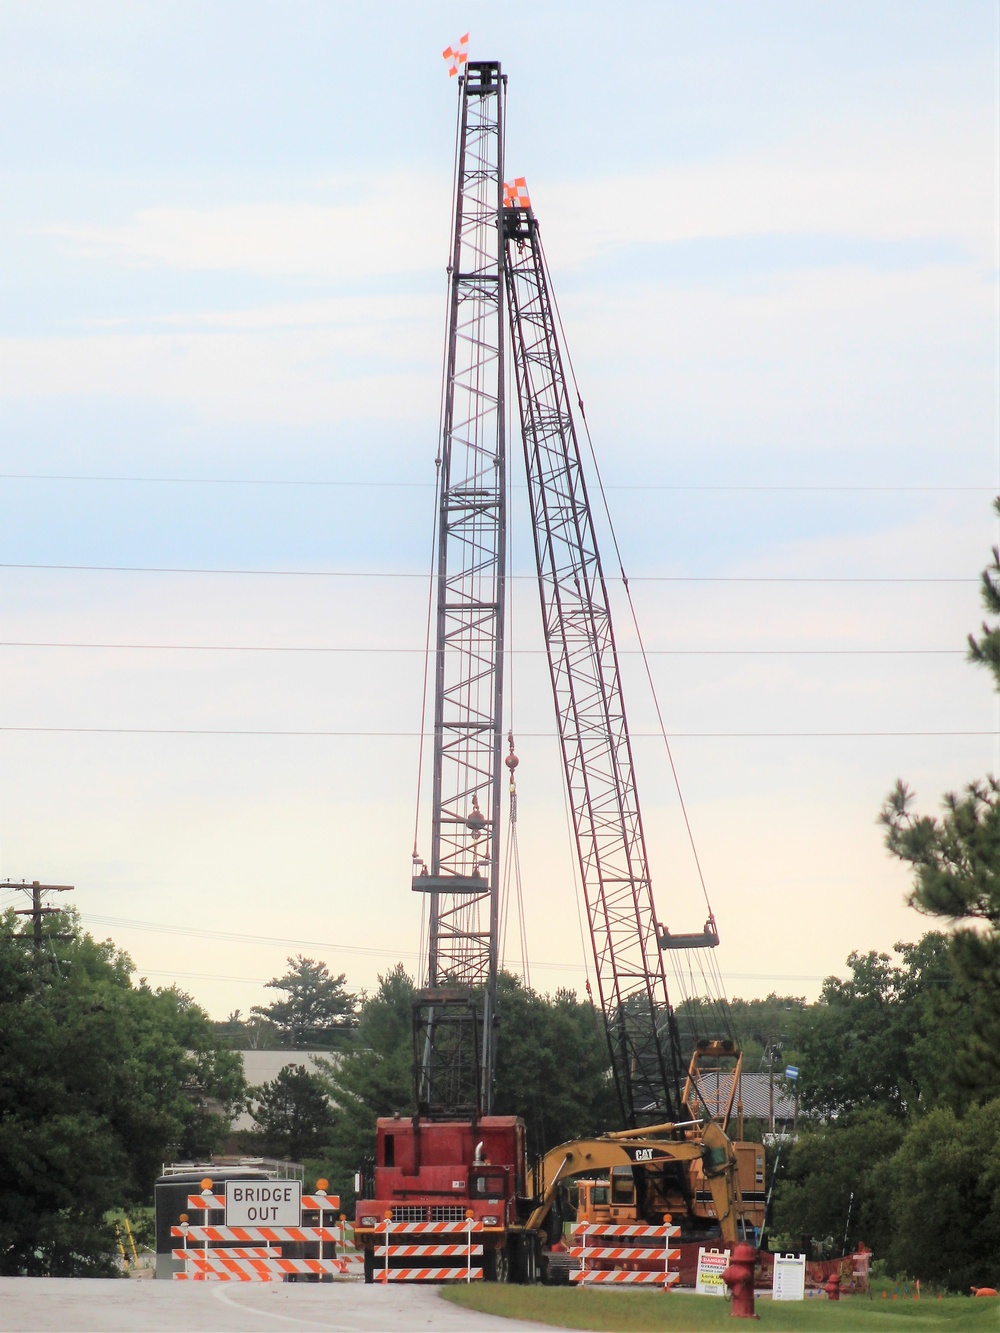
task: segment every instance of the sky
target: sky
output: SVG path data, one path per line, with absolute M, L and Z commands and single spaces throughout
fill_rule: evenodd
M 998 7 L 995 0 L 657 4 L 288 2 L 3 3 L 0 10 L 0 877 L 71 885 L 86 928 L 123 946 L 152 985 L 180 985 L 217 1017 L 267 1001 L 289 954 L 320 958 L 359 991 L 399 961 L 417 970 L 422 906 L 410 889 L 456 99 L 439 52 L 468 29 L 472 59 L 499 59 L 507 76 L 507 177 L 526 176 L 721 940 L 716 960 L 730 994 L 815 996 L 853 950 L 889 950 L 928 927 L 905 903 L 909 877 L 885 852 L 876 815 L 898 776 L 932 813 L 944 792 L 1000 767 L 1000 719 L 987 675 L 963 662 L 964 637 L 982 621 L 976 579 L 999 535 L 990 502 L 1000 487 L 998 412 Z M 587 973 L 530 557 L 524 489 L 514 469 L 510 721 L 517 736 L 519 828 L 528 978 L 538 989 L 581 988 Z M 613 592 L 658 911 L 673 931 L 700 929 L 706 910 L 618 585 Z M 505 959 L 524 967 L 513 914 Z M 425 800 L 417 847 L 428 852 Z

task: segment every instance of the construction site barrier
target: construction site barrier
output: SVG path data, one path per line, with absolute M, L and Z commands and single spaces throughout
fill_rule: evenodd
M 173 1275 L 176 1280 L 281 1281 L 292 1275 L 347 1276 L 359 1260 L 354 1255 L 336 1254 L 338 1245 L 343 1251 L 345 1232 L 343 1225 L 314 1226 L 233 1227 L 183 1224 L 170 1228 L 171 1237 L 183 1240 L 183 1247 L 173 1250 L 173 1257 L 184 1262 L 184 1270 Z M 190 1212 L 206 1214 L 226 1208 L 225 1196 L 207 1190 L 187 1196 Z M 339 1197 L 318 1193 L 302 1197 L 302 1211 L 320 1213 L 337 1210 Z M 280 1247 L 304 1243 L 320 1244 L 320 1257 L 285 1256 Z M 334 1246 L 334 1255 L 323 1258 L 323 1244 Z
M 383 1261 L 374 1275 L 375 1280 L 384 1283 L 398 1281 L 408 1282 L 423 1281 L 435 1282 L 480 1280 L 483 1276 L 482 1259 L 485 1250 L 480 1238 L 475 1244 L 472 1237 L 481 1237 L 485 1227 L 471 1218 L 462 1223 L 450 1222 L 422 1223 L 394 1223 L 388 1218 L 375 1229 L 385 1236 L 385 1243 L 375 1246 L 374 1255 Z M 406 1259 L 431 1257 L 465 1259 L 465 1266 L 419 1267 L 397 1266 Z M 409 1243 L 409 1237 L 461 1236 L 465 1239 L 434 1243 Z M 395 1243 L 396 1236 L 405 1238 L 404 1243 Z M 473 1267 L 473 1258 L 479 1262 Z
M 339 1274 L 340 1268 L 336 1261 L 315 1259 L 278 1257 L 246 1259 L 219 1257 L 212 1251 L 189 1251 L 186 1261 L 188 1273 L 201 1274 L 207 1277 L 221 1273 L 244 1274 L 250 1281 L 255 1277 L 264 1277 L 268 1280 L 290 1274 Z
M 203 1250 L 196 1252 L 203 1256 L 209 1256 L 214 1259 L 267 1259 L 280 1256 L 275 1249 L 269 1246 L 257 1247 L 243 1246 L 245 1247 L 217 1247 L 207 1251 Z M 194 1258 L 195 1252 L 183 1248 L 172 1250 L 172 1257 L 177 1260 L 186 1261 Z
M 229 1242 L 249 1243 L 260 1242 L 321 1242 L 336 1243 L 340 1241 L 340 1229 L 333 1227 L 255 1227 L 251 1228 L 216 1226 L 195 1226 L 183 1224 L 170 1228 L 171 1236 L 193 1241 L 220 1243 Z
M 276 1276 L 268 1273 L 260 1274 L 252 1274 L 233 1271 L 221 1271 L 214 1273 L 192 1270 L 172 1274 L 174 1281 L 227 1281 L 248 1282 L 252 1281 L 261 1282 L 284 1281 L 284 1276 Z
M 408 1282 L 421 1281 L 468 1281 L 481 1280 L 483 1275 L 481 1268 L 471 1268 L 467 1266 L 448 1268 L 388 1268 L 376 1273 L 375 1280 L 381 1282 L 404 1281 Z
M 572 1234 L 583 1241 L 570 1247 L 570 1255 L 580 1260 L 580 1268 L 570 1275 L 571 1281 L 586 1284 L 598 1283 L 619 1284 L 647 1284 L 669 1289 L 679 1282 L 679 1272 L 670 1270 L 670 1262 L 679 1258 L 681 1252 L 670 1245 L 670 1239 L 678 1234 L 679 1228 L 673 1225 L 650 1226 L 639 1224 L 584 1224 L 574 1226 Z M 592 1239 L 600 1243 L 589 1244 Z

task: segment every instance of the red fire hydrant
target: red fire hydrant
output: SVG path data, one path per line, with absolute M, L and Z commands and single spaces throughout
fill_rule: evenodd
M 839 1273 L 834 1272 L 828 1278 L 824 1285 L 824 1289 L 830 1301 L 839 1301 L 840 1293 L 839 1289 L 841 1280 Z
M 732 1252 L 729 1264 L 724 1270 L 721 1276 L 723 1281 L 729 1289 L 732 1299 L 732 1306 L 730 1317 L 756 1319 L 760 1317 L 754 1313 L 754 1273 L 757 1255 L 756 1250 L 748 1244 L 742 1243 L 736 1245 Z

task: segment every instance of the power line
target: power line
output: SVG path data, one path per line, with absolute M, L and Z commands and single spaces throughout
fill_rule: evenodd
M 255 568 L 167 567 L 1 562 L 0 569 L 55 571 L 198 575 L 263 576 L 317 578 L 404 580 L 415 579 L 426 580 L 426 573 L 410 571 L 331 570 Z M 628 582 L 754 584 L 978 584 L 979 579 L 974 577 L 873 576 L 751 576 L 631 575 Z M 509 579 L 536 581 L 536 574 L 508 574 Z M 607 575 L 609 581 L 621 582 L 621 576 Z
M 87 912 L 80 914 L 84 921 L 95 925 L 235 943 L 275 945 L 283 947 L 312 948 L 358 955 L 376 955 L 397 960 L 416 959 L 420 956 L 414 951 L 346 945 L 340 942 L 268 936 L 122 918 Z M 750 980 L 823 981 L 826 977 L 790 974 L 728 973 L 727 977 Z M 258 982 L 256 978 L 164 971 L 149 971 L 139 968 L 140 975 L 161 975 L 204 979 Z M 537 961 L 533 965 L 547 970 L 584 971 L 582 964 L 576 963 Z
M 243 737 L 418 739 L 422 733 L 411 730 L 274 729 L 119 727 L 19 726 L 3 725 L 0 731 L 6 733 L 222 736 Z M 981 730 L 801 731 L 741 731 L 667 732 L 671 739 L 733 739 L 864 738 L 944 738 L 997 736 L 996 729 Z M 631 732 L 632 739 L 654 739 L 662 742 L 662 732 Z M 519 729 L 518 738 L 553 738 L 554 732 L 526 732 Z
M 272 478 L 133 476 L 116 474 L 37 474 L 0 472 L 0 480 L 142 484 L 264 486 L 302 488 L 433 489 L 435 483 L 428 481 L 388 481 L 372 479 Z M 627 483 L 607 484 L 604 489 L 630 491 L 696 492 L 875 493 L 995 493 L 997 486 L 965 486 L 927 485 L 919 486 L 818 484 L 814 485 L 770 484 Z
M 109 650 L 281 653 L 358 654 L 395 654 L 424 655 L 424 648 L 388 646 L 199 644 L 69 641 L 0 640 L 0 648 L 104 649 Z M 965 656 L 965 650 L 926 648 L 816 649 L 646 649 L 646 656 L 793 656 L 936 655 Z M 544 649 L 508 649 L 512 653 L 518 655 L 544 656 Z M 641 655 L 639 649 L 619 649 L 619 655 Z

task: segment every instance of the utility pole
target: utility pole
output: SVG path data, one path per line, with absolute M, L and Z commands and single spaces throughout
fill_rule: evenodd
M 74 886 L 41 884 L 38 880 L 28 883 L 24 881 L 16 882 L 9 880 L 0 881 L 0 888 L 15 888 L 30 898 L 31 904 L 30 908 L 16 910 L 15 915 L 28 916 L 32 918 L 32 935 L 34 952 L 38 953 L 42 950 L 44 940 L 65 940 L 73 937 L 67 934 L 55 934 L 43 932 L 43 917 L 59 913 L 60 909 L 43 904 L 43 895 L 53 892 L 65 892 L 74 890 Z

